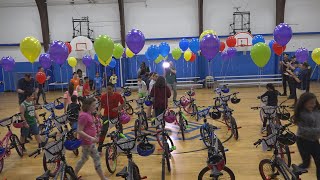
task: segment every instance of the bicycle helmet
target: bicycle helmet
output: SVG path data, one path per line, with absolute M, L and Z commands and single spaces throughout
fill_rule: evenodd
M 209 116 L 213 119 L 220 119 L 221 117 L 221 112 L 219 110 L 215 109 L 211 112 L 209 112 Z
M 284 134 L 281 134 L 278 138 L 278 140 L 281 144 L 286 145 L 293 145 L 296 141 L 296 135 L 290 131 L 288 131 Z
M 13 126 L 16 128 L 22 128 L 24 125 L 24 121 L 22 120 L 16 120 L 13 122 Z
M 184 96 L 183 95 L 180 99 L 180 104 L 184 107 L 185 107 L 190 104 L 190 99 Z
M 216 167 L 218 171 L 224 170 L 223 169 L 225 165 L 225 161 L 223 157 L 223 156 L 216 154 L 218 155 L 211 155 L 208 160 L 209 168 L 212 169 L 214 165 Z
M 221 91 L 224 93 L 229 93 L 229 88 L 225 85 L 224 84 L 221 88 Z
M 145 102 L 144 102 L 146 106 L 151 106 L 153 103 L 150 96 L 148 96 L 145 98 Z
M 236 95 L 231 98 L 231 102 L 234 104 L 238 104 L 240 101 L 239 97 L 238 99 Z
M 155 147 L 154 145 L 149 143 L 150 142 L 142 142 L 138 144 L 137 147 L 137 151 L 140 156 L 148 156 L 152 154 L 153 154 L 154 150 L 155 152 Z
M 67 139 L 64 143 L 65 148 L 70 151 L 73 151 L 79 148 L 81 144 L 81 141 L 78 139 L 73 139 L 69 140 Z
M 119 122 L 122 124 L 127 124 L 130 120 L 131 119 L 129 115 L 125 112 L 123 111 L 119 117 Z
M 277 112 L 277 117 L 282 120 L 289 120 L 291 116 L 290 112 Z
M 62 103 L 61 103 L 57 105 L 56 104 L 55 109 L 60 110 L 64 108 L 64 104 Z
M 132 95 L 130 94 L 132 94 L 130 89 L 129 88 L 125 88 L 124 91 L 124 96 L 128 97 Z
M 3 158 L 4 154 L 5 156 L 6 149 L 2 147 L 0 147 L 0 159 Z
M 165 114 L 164 116 L 164 120 L 168 123 L 172 123 L 176 121 L 176 114 L 173 110 L 168 110 Z

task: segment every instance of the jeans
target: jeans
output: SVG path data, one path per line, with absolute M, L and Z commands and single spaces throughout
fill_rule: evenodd
M 288 82 L 289 86 L 290 94 L 291 97 L 296 98 L 296 82 L 293 78 L 289 78 Z
M 288 76 L 287 76 L 283 74 L 282 73 L 282 78 L 283 90 L 283 94 L 287 94 L 287 88 Z
M 177 82 L 172 83 L 174 84 L 168 84 L 169 87 L 172 92 L 173 90 L 173 101 L 176 101 L 177 95 Z
M 36 103 L 40 102 L 39 101 L 40 95 L 42 95 L 43 102 L 46 103 L 46 98 L 45 91 L 42 87 L 42 89 L 39 89 L 37 96 Z

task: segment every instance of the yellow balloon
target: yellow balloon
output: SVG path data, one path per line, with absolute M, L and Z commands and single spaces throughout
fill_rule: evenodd
M 34 63 L 36 59 L 37 59 L 41 52 L 41 45 L 38 39 L 35 38 L 31 36 L 24 38 L 20 43 L 20 50 L 24 57 L 28 59 L 30 63 Z
M 128 48 L 126 48 L 126 56 L 130 58 L 132 58 L 134 55 L 134 53 Z
M 77 65 L 77 61 L 75 57 L 69 57 L 68 59 L 68 63 L 71 67 L 75 67 Z
M 311 56 L 314 62 L 318 65 L 320 65 L 320 48 L 315 48 L 313 51 Z
M 159 55 L 154 62 L 157 64 L 161 62 L 164 58 L 162 55 Z
M 108 66 L 112 59 L 112 57 L 111 57 L 105 62 L 98 57 L 98 61 L 104 66 Z
M 218 35 L 217 34 L 215 31 L 211 30 L 206 30 L 202 32 L 199 38 L 200 42 L 204 36 L 208 34 Z
M 187 62 L 188 61 L 190 60 L 192 56 L 192 52 L 188 50 L 184 52 L 184 58 Z

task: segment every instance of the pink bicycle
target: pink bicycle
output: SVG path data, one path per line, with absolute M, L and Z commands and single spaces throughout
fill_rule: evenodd
M 23 152 L 21 144 L 19 139 L 11 130 L 11 125 L 12 123 L 15 128 L 20 128 L 23 126 L 23 122 L 21 120 L 20 113 L 19 113 L 7 118 L 0 120 L 0 126 L 5 127 L 7 127 L 8 131 L 4 137 L 0 142 L 0 173 L 1 173 L 4 166 L 4 158 L 9 157 L 11 154 L 11 149 L 15 148 L 19 156 L 21 157 L 23 156 Z

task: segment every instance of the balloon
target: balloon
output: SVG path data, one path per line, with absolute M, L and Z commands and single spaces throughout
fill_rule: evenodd
M 283 47 L 276 42 L 275 42 L 272 47 L 273 51 L 274 49 L 275 54 L 277 54 L 279 56 L 283 53 L 286 48 L 286 46 L 283 46 Z
M 196 56 L 193 52 L 192 55 L 190 59 L 190 62 L 194 62 L 196 58 Z
M 198 53 L 199 49 L 200 51 L 200 46 L 199 39 L 197 38 L 192 38 L 189 44 L 189 46 L 190 50 L 194 53 Z
M 132 58 L 134 55 L 134 53 L 128 48 L 126 48 L 126 56 L 130 58 Z
M 253 61 L 258 67 L 263 67 L 267 64 L 270 59 L 271 55 L 271 51 L 267 44 L 261 42 L 256 44 L 251 48 L 250 54 Z
M 265 40 L 263 36 L 261 35 L 257 35 L 253 37 L 252 41 L 252 45 L 254 45 L 260 42 L 265 43 Z
M 72 50 L 72 45 L 71 47 L 70 43 L 66 42 L 65 43 L 68 49 L 68 54 L 70 54 Z
M 227 54 L 229 58 L 233 58 L 236 54 L 237 52 L 236 48 L 232 47 L 229 47 L 227 50 Z
M 227 46 L 230 47 L 234 47 L 236 44 L 236 38 L 233 36 L 229 36 L 226 41 Z
M 168 56 L 169 52 L 170 52 L 170 47 L 168 43 L 164 42 L 162 42 L 159 46 L 159 53 L 164 57 Z
M 100 63 L 101 64 L 104 66 L 110 65 L 108 64 L 111 62 L 112 58 L 111 56 L 106 62 L 99 58 L 98 59 L 98 60 Z
M 275 27 L 273 35 L 274 35 L 274 39 L 279 45 L 284 46 L 291 40 L 292 36 L 292 30 L 290 26 L 288 24 L 284 23 L 281 23 Z
M 37 59 L 41 52 L 41 45 L 38 39 L 35 38 L 31 36 L 24 38 L 20 43 L 20 50 L 22 54 L 23 54 L 25 58 L 27 58 L 30 63 L 34 63 L 36 59 Z
M 273 49 L 273 44 L 276 42 L 273 40 L 272 39 L 269 43 L 269 47 L 272 51 Z
M 94 56 L 94 60 L 97 62 L 99 62 L 99 59 L 96 53 Z
M 9 72 L 13 70 L 15 64 L 15 60 L 10 56 L 6 56 L 8 57 L 3 57 L 0 62 L 1 62 L 1 66 L 3 67 L 4 71 Z
M 179 46 L 182 51 L 186 51 L 188 49 L 189 45 L 189 43 L 187 39 L 184 38 L 180 40 L 179 45 Z
M 217 33 L 215 31 L 211 30 L 206 30 L 202 32 L 199 38 L 200 40 L 201 41 L 205 35 L 210 34 L 217 35 Z
M 67 60 L 68 54 L 68 49 L 65 43 L 61 41 L 53 41 L 50 45 L 49 51 L 50 57 L 54 62 L 60 65 L 61 65 Z
M 86 67 L 89 67 L 91 65 L 92 61 L 92 57 L 89 55 L 85 55 L 85 57 L 84 55 L 82 59 L 83 65 L 84 63 Z
M 126 58 L 126 48 L 124 48 L 123 51 L 122 57 L 125 58 Z
M 320 65 L 320 48 L 315 48 L 313 51 L 311 56 L 314 62 L 318 65 Z
M 75 57 L 69 57 L 68 60 L 68 64 L 72 67 L 74 68 L 77 64 L 77 61 Z
M 208 60 L 210 61 L 215 57 L 219 50 L 220 45 L 220 41 L 218 37 L 216 35 L 208 34 L 207 35 L 203 37 L 202 41 L 200 43 L 200 47 L 202 55 Z
M 134 54 L 138 54 L 142 49 L 144 46 L 145 42 L 145 38 L 143 34 L 140 30 L 136 29 L 131 29 L 133 30 L 129 31 L 126 37 L 126 43 L 128 47 Z
M 113 54 L 114 44 L 113 40 L 108 36 L 106 35 L 99 35 L 95 40 L 94 45 L 94 49 L 96 53 L 101 60 L 106 62 L 112 55 Z
M 46 80 L 46 76 L 45 73 L 41 72 L 37 72 L 36 77 L 37 82 L 40 84 L 44 84 Z
M 229 58 L 227 51 L 223 51 L 221 54 L 222 59 L 224 60 L 228 60 Z
M 51 67 L 51 63 L 50 54 L 44 53 L 40 55 L 39 58 L 39 62 L 41 66 L 45 69 L 47 69 Z
M 188 50 L 189 51 L 185 51 L 184 54 L 184 58 L 187 62 L 188 61 L 190 60 L 192 56 L 192 52 Z
M 150 60 L 154 61 L 159 55 L 159 49 L 156 45 L 152 45 L 148 48 L 147 52 L 148 50 L 148 54 L 150 58 Z
M 114 68 L 116 65 L 117 64 L 115 59 L 113 57 L 109 64 L 109 67 Z
M 117 59 L 121 59 L 119 58 L 121 57 L 123 53 L 123 49 L 124 49 L 122 45 L 119 43 L 115 43 L 117 44 L 114 44 L 113 56 Z
M 173 59 L 177 60 L 181 57 L 181 53 L 182 53 L 180 48 L 174 48 L 172 51 L 172 55 Z
M 220 42 L 219 52 L 220 50 L 220 52 L 224 51 L 225 47 L 226 46 L 224 42 Z
M 145 56 L 147 60 L 150 60 L 151 59 L 148 53 L 148 49 L 145 53 Z
M 162 61 L 164 57 L 161 55 L 159 55 L 155 60 L 154 62 L 157 64 L 161 62 Z
M 305 48 L 298 48 L 296 52 L 295 51 L 295 55 L 297 60 L 298 61 L 302 63 L 308 60 L 309 53 L 307 49 Z

